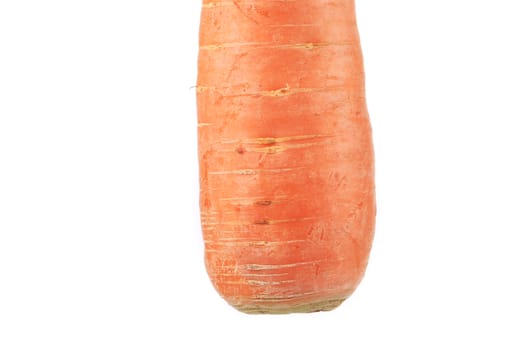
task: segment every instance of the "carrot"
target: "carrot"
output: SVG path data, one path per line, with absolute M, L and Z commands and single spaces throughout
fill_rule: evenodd
M 197 90 L 201 220 L 205 249 L 205 265 L 214 287 L 229 304 L 246 313 L 285 313 L 330 310 L 342 303 L 356 288 L 363 276 L 372 244 L 375 221 L 374 159 L 371 130 L 365 99 L 363 62 L 353 0 L 204 0 L 202 5 Z

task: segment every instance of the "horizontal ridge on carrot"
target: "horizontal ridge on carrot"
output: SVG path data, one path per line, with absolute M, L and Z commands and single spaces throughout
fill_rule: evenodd
M 356 289 L 365 271 L 373 239 L 376 215 L 372 134 L 365 98 L 363 62 L 353 0 L 272 0 L 230 1 L 204 0 L 202 5 L 197 90 L 201 222 L 205 247 L 205 262 L 208 274 L 216 290 L 232 306 L 245 313 L 283 313 L 325 311 L 337 307 Z

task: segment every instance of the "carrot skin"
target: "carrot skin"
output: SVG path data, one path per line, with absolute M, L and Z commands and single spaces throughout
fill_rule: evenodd
M 366 105 L 363 62 L 353 0 L 278 0 L 222 1 L 204 0 L 202 5 L 197 92 L 201 222 L 205 247 L 205 263 L 211 282 L 222 297 L 238 310 L 248 313 L 285 313 L 330 310 L 342 303 L 356 288 L 364 275 L 373 239 L 376 213 L 372 132 Z

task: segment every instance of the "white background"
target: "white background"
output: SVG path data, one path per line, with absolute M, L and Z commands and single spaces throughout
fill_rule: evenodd
M 212 288 L 205 273 L 198 215 L 195 91 L 199 1 L 128 1 L 111 0 L 69 1 L 4 0 L 0 2 L 0 349 L 458 349 L 473 348 L 525 349 L 525 310 L 524 203 L 525 193 L 525 55 L 523 9 L 520 1 L 441 0 L 358 0 L 358 19 L 365 59 L 369 108 L 374 130 L 376 152 L 378 214 L 376 236 L 367 274 L 356 293 L 338 309 L 327 313 L 279 316 L 248 316 L 231 309 Z

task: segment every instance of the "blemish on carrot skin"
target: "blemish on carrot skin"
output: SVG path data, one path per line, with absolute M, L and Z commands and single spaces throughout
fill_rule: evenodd
M 312 27 L 317 25 L 313 23 L 311 23 L 295 24 L 291 23 L 292 24 L 271 24 L 267 26 L 270 27 Z
M 241 145 L 236 148 L 236 152 L 241 155 L 245 153 L 246 152 L 246 148 L 245 150 L 244 146 Z
M 276 270 L 280 269 L 291 268 L 299 266 L 303 266 L 312 265 L 312 264 L 325 261 L 326 260 L 314 260 L 310 261 L 302 261 L 294 263 L 282 264 L 247 264 L 240 267 L 247 270 Z
M 292 280 L 274 281 L 269 281 L 259 280 L 249 279 L 251 280 L 246 280 L 246 283 L 252 285 L 266 286 L 267 285 L 273 285 L 290 284 L 296 282 L 296 280 Z
M 294 43 L 283 43 L 277 44 L 273 42 L 227 42 L 223 43 L 219 43 L 203 45 L 198 48 L 201 50 L 219 50 L 242 47 L 252 47 L 255 49 L 289 49 L 310 50 L 334 47 L 335 46 L 350 46 L 355 45 L 355 43 L 349 42 L 316 42 Z
M 257 171 L 253 169 L 238 169 L 236 170 L 230 170 L 218 171 L 214 171 L 207 173 L 210 175 L 226 175 L 230 174 L 235 175 L 256 175 L 257 173 Z
M 250 15 L 244 11 L 238 3 L 238 2 L 234 0 L 233 3 L 234 6 L 239 10 L 241 14 L 249 20 L 258 25 L 260 24 L 259 22 Z M 252 11 L 255 7 L 253 4 L 250 9 L 252 9 Z
M 263 201 L 259 201 L 255 202 L 255 205 L 264 206 L 268 206 L 272 204 L 272 201 L 268 200 L 261 200 Z
M 276 175 L 286 172 L 293 172 L 302 170 L 307 167 L 296 167 L 292 168 L 284 168 L 262 169 L 257 170 L 253 169 L 238 169 L 232 170 L 210 171 L 209 170 L 208 175 L 256 175 L 259 173 L 265 174 Z
M 271 145 L 277 143 L 281 143 L 298 141 L 312 139 L 325 138 L 334 137 L 334 134 L 315 134 L 311 135 L 298 135 L 282 137 L 263 137 L 261 138 L 247 139 L 243 141 L 250 144 L 254 144 Z M 232 140 L 227 142 L 233 142 Z
M 270 223 L 271 222 L 267 219 L 263 219 L 261 220 L 257 220 L 253 223 L 256 225 L 269 225 Z
M 273 145 L 273 144 L 277 143 L 277 139 L 272 137 L 267 137 L 269 138 L 260 138 L 259 140 L 261 144 L 269 145 Z
M 222 2 L 216 1 L 218 2 L 211 2 L 203 4 L 202 7 L 204 9 L 217 7 L 228 6 L 233 5 L 233 1 L 220 1 Z
M 225 86 L 197 86 L 196 89 L 197 94 L 208 93 L 218 93 L 222 97 L 234 98 L 243 97 L 249 97 L 256 98 L 265 97 L 278 98 L 298 94 L 323 93 L 333 91 L 344 91 L 348 88 L 344 85 L 338 86 L 312 87 L 296 87 L 294 88 L 287 85 L 286 86 L 275 90 L 266 90 L 248 91 L 245 85 L 239 91 L 239 87 Z

